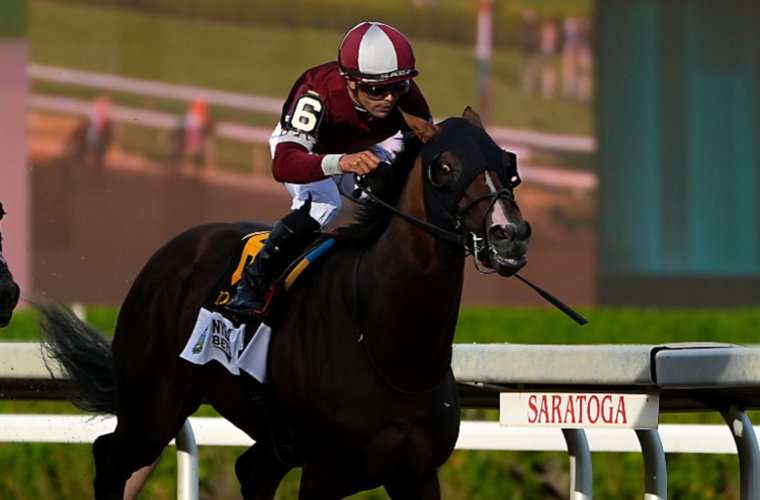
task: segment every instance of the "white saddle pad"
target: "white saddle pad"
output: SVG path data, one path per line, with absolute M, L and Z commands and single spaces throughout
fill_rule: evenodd
M 239 375 L 241 368 L 262 383 L 266 383 L 266 365 L 271 329 L 268 325 L 262 323 L 247 346 L 243 351 L 244 337 L 246 325 L 242 324 L 237 327 L 229 320 L 220 313 L 201 308 L 192 333 L 180 357 L 194 364 L 203 365 L 213 360 L 218 362 L 234 375 Z

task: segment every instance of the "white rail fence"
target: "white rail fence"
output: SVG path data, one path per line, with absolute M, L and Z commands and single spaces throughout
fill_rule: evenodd
M 187 85 L 182 85 L 46 65 L 32 64 L 27 68 L 29 77 L 36 80 L 86 87 L 108 92 L 121 92 L 140 96 L 180 101 L 204 100 L 210 104 L 240 110 L 273 114 L 272 127 L 253 126 L 241 123 L 221 121 L 215 124 L 214 135 L 225 139 L 253 144 L 267 144 L 277 115 L 281 113 L 282 99 L 237 93 Z M 525 155 L 525 149 L 541 149 L 589 154 L 596 152 L 596 140 L 590 137 L 547 133 L 499 127 L 489 127 L 489 133 L 497 143 L 521 156 Z M 523 165 L 520 172 L 524 180 L 542 185 L 588 191 L 596 189 L 598 182 L 595 173 L 532 165 Z M 111 108 L 111 115 L 115 121 L 173 131 L 181 120 L 179 115 L 147 109 L 116 105 Z M 91 105 L 89 101 L 77 98 L 39 94 L 35 93 L 27 98 L 29 108 L 43 111 L 86 116 L 90 113 Z
M 523 180 L 540 185 L 588 191 L 596 189 L 598 182 L 597 177 L 594 173 L 542 166 L 521 165 L 520 173 Z M 111 115 L 115 121 L 129 124 L 133 124 L 164 130 L 174 130 L 180 122 L 180 115 L 140 108 L 118 105 L 111 107 Z M 43 111 L 83 116 L 88 116 L 92 104 L 84 99 L 36 94 L 31 94 L 26 101 L 31 109 Z M 267 144 L 273 127 L 254 126 L 224 121 L 215 123 L 214 134 L 221 138 L 251 144 Z M 503 141 L 501 146 L 509 149 L 521 156 L 524 152 Z
M 276 115 L 280 114 L 283 102 L 280 98 L 252 95 L 205 88 L 196 86 L 175 84 L 127 77 L 110 74 L 79 70 L 63 67 L 35 64 L 28 66 L 28 76 L 32 79 L 99 89 L 104 91 L 119 92 L 137 95 L 174 100 L 190 101 L 196 99 L 202 99 L 210 104 L 236 109 Z M 534 131 L 496 127 L 491 127 L 488 131 L 497 142 L 516 145 L 581 153 L 594 153 L 597 146 L 595 138 L 582 136 L 542 133 Z
M 453 368 L 460 384 L 463 403 L 468 407 L 498 408 L 500 394 L 586 393 L 590 396 L 607 394 L 656 396 L 661 411 L 690 411 L 712 409 L 721 412 L 728 425 L 660 425 L 655 428 L 602 428 L 592 425 L 571 428 L 535 426 L 519 427 L 504 426 L 497 422 L 463 422 L 457 449 L 543 451 L 569 451 L 571 466 L 570 499 L 592 499 L 591 452 L 641 452 L 645 461 L 644 498 L 650 500 L 667 499 L 667 477 L 665 453 L 737 453 L 740 465 L 741 500 L 760 499 L 760 456 L 756 433 L 743 409 L 760 407 L 760 348 L 715 344 L 636 346 L 606 345 L 564 346 L 492 344 L 455 345 Z M 113 429 L 116 419 L 73 415 L 20 415 L 0 414 L 0 442 L 40 442 L 85 443 Z M 178 499 L 198 499 L 197 446 L 249 446 L 252 440 L 223 419 L 192 417 L 185 425 L 176 440 L 178 455 Z M 42 362 L 39 345 L 32 343 L 0 343 L 0 397 L 55 398 L 55 386 Z

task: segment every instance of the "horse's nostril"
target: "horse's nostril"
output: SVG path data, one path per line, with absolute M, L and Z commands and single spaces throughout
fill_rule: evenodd
M 512 239 L 512 233 L 509 229 L 504 226 L 498 225 L 494 225 L 489 230 L 489 236 L 492 241 L 497 241 L 508 240 Z

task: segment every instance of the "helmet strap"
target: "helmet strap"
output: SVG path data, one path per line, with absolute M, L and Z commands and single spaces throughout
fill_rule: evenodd
M 359 82 L 349 77 L 345 77 L 346 79 L 346 87 L 350 98 L 355 108 L 361 111 L 367 112 L 367 110 L 362 106 L 357 97 L 359 90 Z M 349 82 L 353 82 L 355 87 L 353 90 L 349 84 Z

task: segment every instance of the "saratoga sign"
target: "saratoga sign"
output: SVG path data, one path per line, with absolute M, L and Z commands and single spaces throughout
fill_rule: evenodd
M 547 392 L 543 393 L 526 392 L 528 393 L 500 393 L 500 421 L 502 425 L 546 426 L 569 428 L 604 427 L 646 429 L 657 429 L 660 397 L 656 394 L 586 393 Z

